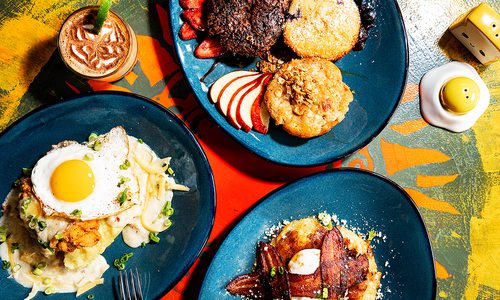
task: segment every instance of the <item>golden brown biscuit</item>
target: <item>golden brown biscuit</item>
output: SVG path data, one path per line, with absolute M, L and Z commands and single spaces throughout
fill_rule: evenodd
M 289 13 L 296 18 L 290 20 L 285 23 L 283 36 L 285 43 L 296 53 L 302 57 L 319 57 L 331 60 L 337 60 L 345 55 L 353 48 L 357 41 L 361 25 L 360 14 L 358 8 L 353 0 L 318 0 L 314 1 L 306 0 L 293 0 L 290 6 Z
M 342 82 L 342 77 L 339 69 L 330 60 L 310 58 L 308 59 L 296 59 L 284 65 L 274 76 L 267 88 L 264 98 L 265 103 L 271 116 L 277 125 L 283 125 L 283 129 L 292 135 L 304 138 L 308 138 L 321 135 L 327 132 L 338 123 L 343 120 L 348 110 L 349 103 L 353 100 L 353 96 L 348 86 Z

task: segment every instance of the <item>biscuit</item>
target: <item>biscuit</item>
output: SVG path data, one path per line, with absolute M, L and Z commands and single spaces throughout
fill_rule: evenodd
M 361 23 L 360 14 L 357 6 L 353 0 L 318 0 L 314 1 L 306 0 L 293 0 L 290 6 L 289 12 L 292 18 L 285 22 L 284 30 L 283 34 L 285 43 L 300 57 L 318 57 L 330 60 L 338 60 L 349 52 L 355 45 L 358 39 Z
M 264 102 L 276 125 L 283 125 L 283 129 L 292 135 L 304 138 L 308 138 L 321 135 L 327 132 L 343 119 L 348 110 L 349 103 L 353 100 L 353 96 L 348 86 L 342 82 L 341 71 L 329 60 L 313 58 L 296 59 L 286 64 L 274 75 L 267 88 L 264 97 Z

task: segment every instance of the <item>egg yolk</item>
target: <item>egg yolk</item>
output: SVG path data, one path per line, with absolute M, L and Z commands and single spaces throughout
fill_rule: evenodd
M 472 110 L 476 106 L 479 99 L 480 95 L 479 87 L 475 81 L 467 77 L 456 77 L 447 82 L 442 88 L 440 98 L 441 103 L 445 109 L 454 113 L 459 114 L 464 114 Z
M 79 160 L 69 160 L 60 164 L 53 172 L 50 180 L 50 184 L 53 195 L 60 200 L 68 202 L 75 202 L 83 200 L 93 192 L 95 184 L 94 179 L 94 175 L 89 165 L 83 161 Z

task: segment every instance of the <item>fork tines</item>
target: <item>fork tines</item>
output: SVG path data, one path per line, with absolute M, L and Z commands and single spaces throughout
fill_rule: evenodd
M 138 271 L 137 269 L 133 270 L 130 270 L 119 273 L 119 287 L 121 299 L 126 300 L 143 300 L 143 296 L 141 287 L 141 283 Z

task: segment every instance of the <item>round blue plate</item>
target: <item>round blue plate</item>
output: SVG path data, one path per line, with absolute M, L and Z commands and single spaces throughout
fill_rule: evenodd
M 253 131 L 246 133 L 241 130 L 236 130 L 217 109 L 208 98 L 207 93 L 213 82 L 223 75 L 236 69 L 220 63 L 206 79 L 204 84 L 200 79 L 214 63 L 214 59 L 196 59 L 193 52 L 198 42 L 196 40 L 180 41 L 178 33 L 183 22 L 180 17 L 182 11 L 178 0 L 170 0 L 170 17 L 176 49 L 183 69 L 189 82 L 201 105 L 227 133 L 252 152 L 268 160 L 281 164 L 293 166 L 311 166 L 335 161 L 361 148 L 372 140 L 385 127 L 396 108 L 403 93 L 407 75 L 408 59 L 407 40 L 402 17 L 397 4 L 394 0 L 385 1 L 369 0 L 377 14 L 375 25 L 371 30 L 364 50 L 357 52 L 353 51 L 336 63 L 342 71 L 344 81 L 354 93 L 354 100 L 350 105 L 345 119 L 325 135 L 311 139 L 303 139 L 291 136 L 279 127 L 272 125 L 267 136 Z M 245 69 L 254 68 L 253 63 Z
M 265 230 L 286 220 L 291 220 L 318 214 L 323 211 L 337 215 L 340 220 L 346 220 L 349 228 L 357 228 L 363 233 L 368 233 L 371 229 L 382 233 L 383 237 L 373 239 L 374 253 L 379 271 L 383 274 L 381 291 L 384 299 L 435 299 L 436 282 L 433 257 L 425 226 L 415 205 L 409 196 L 393 182 L 375 173 L 354 169 L 338 169 L 309 176 L 284 186 L 268 195 L 236 225 L 219 248 L 207 272 L 200 294 L 198 299 L 239 299 L 228 294 L 225 290 L 225 285 L 236 276 L 251 272 L 255 256 L 255 246 L 258 241 L 266 239 Z
M 110 267 L 104 274 L 105 283 L 87 292 L 97 295 L 96 299 L 117 299 L 116 282 L 118 271 L 113 266 L 113 259 L 121 257 L 124 253 L 133 252 L 134 255 L 127 264 L 127 268 L 137 268 L 142 277 L 147 299 L 158 298 L 169 290 L 185 273 L 200 253 L 208 238 L 213 224 L 215 212 L 215 192 L 212 172 L 204 152 L 189 129 L 173 114 L 159 105 L 145 98 L 120 92 L 110 92 L 79 96 L 70 100 L 36 110 L 12 125 L 0 135 L 0 198 L 4 199 L 14 182 L 21 174 L 21 167 L 32 167 L 39 158 L 55 144 L 63 140 L 85 141 L 91 132 L 105 133 L 115 126 L 123 125 L 128 134 L 142 139 L 161 157 L 172 156 L 172 167 L 175 172 L 176 181 L 190 187 L 190 192 L 175 192 L 173 200 L 174 213 L 172 227 L 159 235 L 161 239 L 159 243 L 148 245 L 144 248 L 133 249 L 125 245 L 120 235 L 103 253 Z M 0 299 L 20 299 L 25 297 L 30 290 L 7 278 L 8 272 L 0 270 Z M 51 299 L 73 299 L 75 294 L 54 294 Z M 43 293 L 39 293 L 38 298 L 43 298 Z

